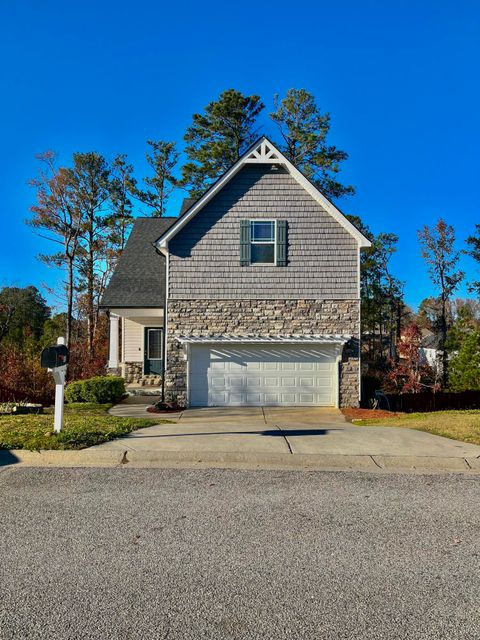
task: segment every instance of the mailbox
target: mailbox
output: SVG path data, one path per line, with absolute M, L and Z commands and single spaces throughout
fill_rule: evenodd
M 69 351 L 67 346 L 60 344 L 58 345 L 52 346 L 44 348 L 41 354 L 41 366 L 44 368 L 54 369 L 68 364 L 69 358 Z

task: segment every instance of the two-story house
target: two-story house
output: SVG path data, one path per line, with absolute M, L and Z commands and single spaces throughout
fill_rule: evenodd
M 189 201 L 178 218 L 138 219 L 102 302 L 111 316 L 110 367 L 128 377 L 154 372 L 165 373 L 166 395 L 190 406 L 243 406 L 272 405 L 357 406 L 360 392 L 360 249 L 371 244 L 345 217 L 266 137 L 260 138 L 198 201 Z M 122 323 L 121 342 L 119 338 L 118 322 Z

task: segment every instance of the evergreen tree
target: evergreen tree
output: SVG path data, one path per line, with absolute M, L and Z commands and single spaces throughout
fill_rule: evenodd
M 450 377 L 449 375 L 450 388 L 454 391 L 480 390 L 480 331 L 473 331 L 464 338 L 459 351 L 452 358 L 450 362 Z
M 400 337 L 402 327 L 408 319 L 409 314 L 403 300 L 403 283 L 391 273 L 390 260 L 396 250 L 397 236 L 391 233 L 381 233 L 374 237 L 371 231 L 362 222 L 358 216 L 347 215 L 348 219 L 365 235 L 371 239 L 372 246 L 361 251 L 360 258 L 361 296 L 362 303 L 361 310 L 362 341 L 366 351 L 364 360 L 376 369 L 385 367 L 388 360 L 397 358 L 396 345 Z
M 473 257 L 476 262 L 480 265 L 480 224 L 476 224 L 476 230 L 475 235 L 469 236 L 466 241 L 469 247 L 467 253 Z M 470 283 L 469 289 L 473 292 L 480 298 L 480 281 L 474 281 Z
M 99 312 L 99 301 L 103 292 L 104 280 L 102 276 L 105 266 L 106 239 L 108 231 L 108 222 L 110 218 L 110 203 L 111 169 L 104 157 L 96 152 L 73 153 L 73 166 L 70 170 L 73 192 L 72 199 L 81 221 L 81 238 L 78 256 L 79 290 L 84 293 L 83 306 L 87 317 L 88 333 L 88 350 L 89 358 L 93 357 L 96 324 Z
M 340 183 L 336 177 L 340 170 L 340 164 L 348 158 L 348 154 L 327 143 L 327 139 L 330 129 L 330 113 L 322 113 L 316 102 L 313 95 L 304 89 L 292 89 L 288 90 L 286 96 L 281 100 L 275 95 L 275 111 L 269 115 L 278 126 L 283 142 L 281 149 L 288 159 L 298 168 L 329 198 L 338 198 L 355 193 L 351 185 L 346 186 Z
M 174 188 L 178 185 L 178 181 L 174 175 L 174 171 L 177 164 L 179 155 L 176 149 L 176 144 L 173 142 L 147 140 L 147 144 L 152 148 L 151 154 L 146 154 L 147 162 L 153 171 L 153 176 L 148 176 L 143 180 L 147 188 L 143 190 L 136 188 L 133 190 L 133 194 L 139 201 L 148 206 L 152 212 L 152 216 L 157 217 L 164 215 L 166 212 L 166 205 L 169 197 Z
M 240 91 L 229 89 L 221 94 L 217 100 L 210 103 L 205 107 L 204 113 L 194 113 L 192 125 L 186 131 L 184 139 L 187 144 L 185 150 L 188 161 L 182 168 L 182 184 L 189 192 L 192 197 L 198 197 L 221 175 L 228 169 L 255 140 L 257 136 L 255 126 L 258 116 L 264 107 L 258 95 L 244 96 Z
M 421 246 L 422 256 L 427 264 L 430 277 L 434 285 L 439 291 L 440 313 L 440 349 L 442 353 L 442 373 L 444 389 L 448 384 L 448 357 L 446 347 L 447 335 L 449 326 L 448 319 L 448 305 L 453 294 L 464 277 L 464 273 L 456 268 L 460 255 L 455 249 L 455 232 L 453 227 L 440 218 L 432 229 L 425 225 L 417 233 Z

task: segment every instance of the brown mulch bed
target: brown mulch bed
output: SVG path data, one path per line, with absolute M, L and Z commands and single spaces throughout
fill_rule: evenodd
M 348 421 L 352 421 L 354 419 L 368 419 L 375 418 L 398 417 L 404 414 L 397 412 L 392 412 L 384 410 L 376 409 L 350 408 L 342 408 L 341 411 Z
M 180 407 L 169 407 L 159 408 L 154 405 L 147 407 L 146 411 L 149 413 L 176 413 L 180 412 L 184 410 L 184 408 Z

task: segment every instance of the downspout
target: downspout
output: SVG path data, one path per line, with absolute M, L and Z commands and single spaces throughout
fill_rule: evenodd
M 153 245 L 158 256 L 164 256 L 165 260 L 165 287 L 163 305 L 164 303 L 163 312 L 163 343 L 162 372 L 161 395 L 161 402 L 165 404 L 165 388 L 166 366 L 167 340 L 167 307 L 168 285 L 168 256 L 159 250 L 155 243 Z

